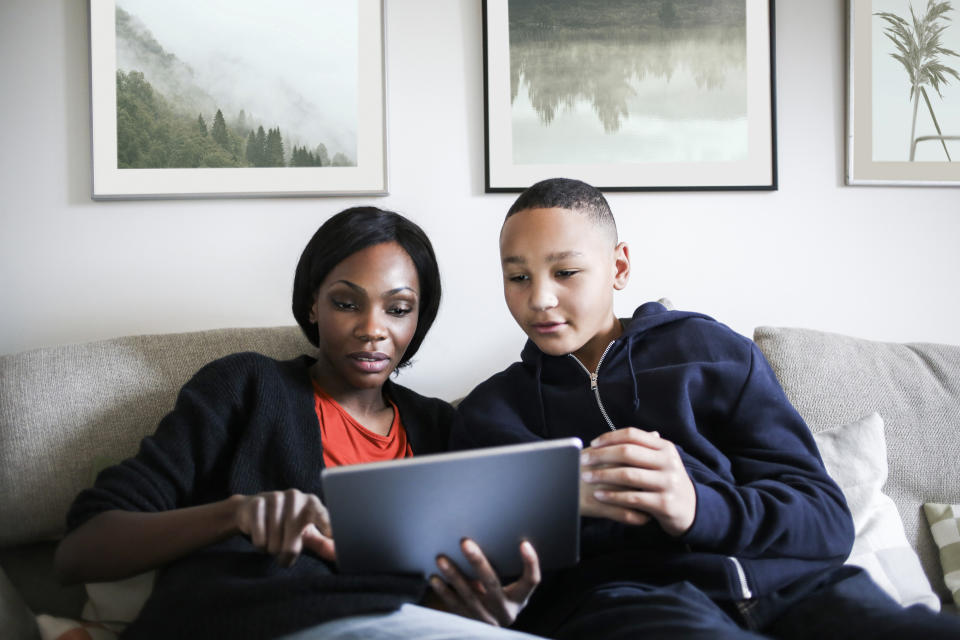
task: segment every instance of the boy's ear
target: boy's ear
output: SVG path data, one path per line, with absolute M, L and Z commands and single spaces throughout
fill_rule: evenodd
M 621 290 L 627 286 L 630 274 L 630 269 L 629 248 L 626 242 L 620 242 L 615 248 L 614 265 L 615 269 L 614 276 L 614 289 Z

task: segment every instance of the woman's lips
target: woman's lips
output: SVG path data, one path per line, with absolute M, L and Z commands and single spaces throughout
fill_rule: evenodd
M 348 355 L 348 357 L 359 371 L 366 373 L 379 373 L 390 367 L 390 360 L 388 356 L 380 352 L 356 352 Z

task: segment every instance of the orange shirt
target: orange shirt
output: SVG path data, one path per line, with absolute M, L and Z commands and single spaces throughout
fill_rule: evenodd
M 344 465 L 397 459 L 412 456 L 413 452 L 407 439 L 407 434 L 401 423 L 398 410 L 395 404 L 390 400 L 394 413 L 394 418 L 387 436 L 382 436 L 367 429 L 358 422 L 340 405 L 318 386 L 314 382 L 315 400 L 315 408 L 320 428 L 324 463 L 327 468 Z

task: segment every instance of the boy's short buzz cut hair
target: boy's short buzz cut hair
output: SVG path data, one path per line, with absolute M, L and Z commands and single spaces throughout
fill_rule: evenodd
M 522 192 L 507 212 L 505 220 L 518 213 L 529 209 L 546 208 L 560 208 L 570 210 L 584 215 L 597 226 L 610 234 L 615 244 L 618 237 L 616 223 L 608 202 L 598 189 L 580 180 L 565 178 L 551 178 L 537 182 Z

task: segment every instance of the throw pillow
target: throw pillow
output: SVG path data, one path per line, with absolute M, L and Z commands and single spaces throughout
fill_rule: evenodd
M 124 580 L 100 583 L 89 583 L 85 585 L 88 599 L 82 611 L 80 621 L 43 614 L 36 616 L 36 622 L 40 632 L 41 640 L 113 640 L 135 619 L 152 590 L 156 571 L 149 571 Z
M 939 549 L 942 570 L 945 584 L 952 594 L 954 602 L 960 607 L 960 505 L 956 505 L 933 503 L 924 503 L 924 511 L 935 543 Z
M 85 622 L 56 617 L 40 613 L 36 618 L 41 640 L 114 640 L 118 637 L 116 633 L 101 626 L 97 623 Z
M 863 567 L 878 585 L 903 606 L 921 603 L 936 611 L 940 611 L 940 600 L 932 590 L 915 551 L 907 541 L 900 516 L 892 499 L 882 492 L 888 471 L 883 421 L 879 414 L 873 413 L 852 423 L 815 433 L 814 437 L 828 472 L 842 489 L 853 517 L 856 537 L 847 563 Z

